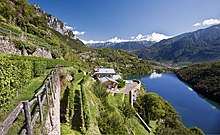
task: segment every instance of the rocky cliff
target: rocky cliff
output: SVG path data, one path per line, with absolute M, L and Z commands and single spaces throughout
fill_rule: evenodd
M 72 38 L 74 38 L 75 35 L 74 35 L 72 31 L 67 29 L 65 26 L 65 24 L 54 16 L 50 14 L 49 14 L 40 8 L 39 5 L 33 4 L 34 9 L 37 14 L 40 15 L 45 15 L 48 22 L 49 27 L 57 31 L 62 34 L 67 35 Z

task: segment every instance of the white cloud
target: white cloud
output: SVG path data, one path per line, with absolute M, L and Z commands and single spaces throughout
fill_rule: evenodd
M 199 23 L 196 23 L 192 26 L 198 27 L 196 26 L 201 26 L 203 24 Z
M 207 19 L 205 20 L 204 20 L 200 23 L 196 23 L 192 26 L 208 26 L 213 25 L 220 24 L 220 19 Z
M 154 32 L 154 33 L 146 35 L 139 34 L 136 36 L 132 36 L 131 39 L 121 39 L 117 37 L 115 37 L 105 41 L 95 41 L 93 40 L 87 41 L 80 39 L 82 40 L 84 44 L 89 44 L 102 43 L 109 42 L 116 43 L 134 41 L 149 41 L 158 42 L 164 39 L 167 39 L 173 37 L 171 36 L 167 36 L 163 34 L 157 33 Z
M 172 36 L 167 36 L 163 34 L 157 33 L 154 32 L 154 33 L 146 35 L 139 34 L 135 37 L 131 37 L 131 39 L 133 39 L 135 41 L 149 41 L 158 42 L 164 39 L 172 38 L 170 37 Z
M 66 28 L 67 29 L 72 31 L 74 28 L 70 26 L 65 26 Z
M 75 33 L 76 36 L 83 35 L 86 33 L 83 31 L 82 32 L 74 30 L 75 28 L 71 26 L 68 26 L 66 22 L 63 24 L 65 24 L 65 28 L 72 31 L 74 35 Z
M 122 42 L 128 42 L 130 40 L 119 39 L 121 38 L 115 37 L 113 38 L 108 40 L 107 42 L 117 43 Z
M 90 40 L 88 41 L 80 39 L 84 44 L 93 44 L 102 43 L 106 43 L 103 41 L 98 41 Z
M 73 34 L 80 36 L 78 35 L 84 35 L 86 33 L 83 31 L 81 32 L 77 31 L 73 31 L 72 30 Z
M 220 24 L 220 20 L 216 19 L 210 19 L 208 20 L 204 20 L 202 24 L 205 26 L 209 25 L 213 25 Z

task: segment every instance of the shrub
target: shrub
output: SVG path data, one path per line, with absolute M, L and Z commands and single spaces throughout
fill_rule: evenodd
M 46 68 L 54 68 L 57 64 L 61 64 L 64 66 L 68 66 L 72 64 L 68 62 L 60 59 L 54 60 L 56 59 L 50 59 L 38 57 L 20 56 L 16 55 L 0 54 L 0 109 L 4 108 L 6 110 L 7 106 L 16 94 L 16 91 L 20 89 L 23 85 L 27 84 L 34 77 L 39 76 L 43 74 Z
M 118 81 L 118 88 L 123 88 L 125 85 L 125 81 L 121 78 L 120 78 L 116 81 Z
M 31 34 L 36 35 L 41 38 L 44 38 L 42 37 L 46 36 L 47 33 L 45 33 L 47 32 L 36 27 L 32 24 L 28 24 L 30 23 L 26 24 L 27 30 L 27 32 Z
M 3 107 L 7 106 L 16 94 L 16 90 L 20 89 L 22 85 L 23 85 L 29 82 L 32 77 L 33 65 L 32 63 L 28 61 L 18 60 L 9 60 L 3 56 L 0 55 L 0 95 L 0 109 Z
M 6 22 L 6 19 L 4 17 L 0 15 L 0 22 Z
M 46 65 L 47 66 L 45 62 L 43 61 L 36 61 L 32 64 L 34 64 L 34 77 L 37 77 L 43 74 L 46 69 Z
M 0 22 L 0 27 L 3 27 L 4 29 L 11 30 L 9 31 L 19 34 L 23 33 L 22 32 L 22 30 L 18 27 L 15 26 L 11 24 L 7 24 L 2 22 Z

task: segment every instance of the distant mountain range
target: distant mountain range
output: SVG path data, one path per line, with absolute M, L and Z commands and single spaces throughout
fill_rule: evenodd
M 213 61 L 220 60 L 220 23 L 219 25 L 215 25 L 204 29 L 200 29 L 196 31 L 182 34 L 173 38 L 165 39 L 159 42 L 145 41 L 134 41 L 115 43 L 109 42 L 101 43 L 87 44 L 87 46 L 94 48 L 109 48 L 114 50 L 118 50 L 120 49 L 128 51 L 137 54 L 139 58 L 156 61 L 163 62 L 179 63 L 198 62 L 208 62 Z
M 94 48 L 107 48 L 115 50 L 119 50 L 120 49 L 125 50 L 130 52 L 135 51 L 135 50 L 144 48 L 148 46 L 150 46 L 156 42 L 150 41 L 129 41 L 127 42 L 123 42 L 115 43 L 109 42 L 101 43 L 87 44 L 87 46 Z
M 220 23 L 219 25 L 215 25 L 208 28 L 198 30 L 194 32 L 186 33 L 180 35 L 169 39 L 163 40 L 148 47 L 143 48 L 136 51 L 134 52 L 139 56 L 137 57 L 143 58 L 149 60 L 153 60 L 161 62 L 170 62 L 174 63 L 191 62 L 207 62 L 211 61 L 220 60 Z

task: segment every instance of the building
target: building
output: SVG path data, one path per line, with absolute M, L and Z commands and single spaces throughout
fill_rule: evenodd
M 107 77 L 102 77 L 98 79 L 100 80 L 98 81 L 102 82 L 100 83 L 107 87 L 107 89 L 112 90 L 116 90 L 118 85 L 118 82 L 115 80 L 111 78 Z
M 101 84 L 105 85 L 107 88 L 108 89 L 113 90 L 117 90 L 118 83 L 117 80 L 122 77 L 120 75 L 116 75 L 116 73 L 114 69 L 110 68 L 95 68 L 93 72 L 94 72 L 92 76 L 97 80 L 99 80 Z
M 114 77 L 112 76 L 116 74 L 115 70 L 110 68 L 96 68 L 95 67 L 93 76 L 95 79 L 103 77 L 107 77 L 111 78 Z

